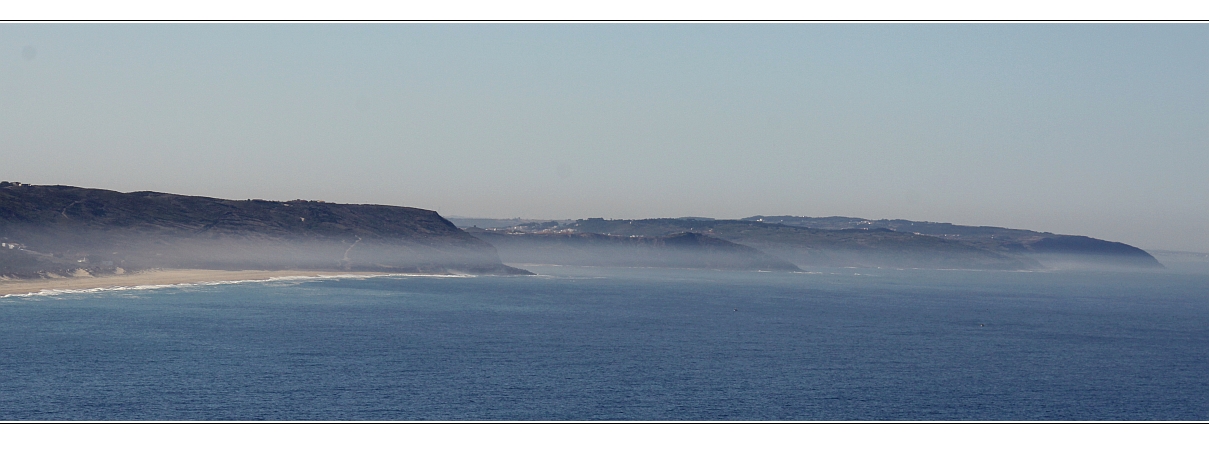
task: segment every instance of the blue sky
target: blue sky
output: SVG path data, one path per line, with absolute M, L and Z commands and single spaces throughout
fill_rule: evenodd
M 792 215 L 894 218 L 1014 227 L 1098 237 L 1155 249 L 1209 251 L 1209 82 L 1209 27 L 1202 24 L 0 24 L 0 179 L 234 198 L 307 199 L 414 206 L 459 216 L 540 218 Z

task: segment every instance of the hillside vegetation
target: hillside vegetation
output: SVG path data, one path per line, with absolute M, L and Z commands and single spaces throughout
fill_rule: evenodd
M 40 272 L 69 273 L 82 269 L 93 274 L 152 268 L 265 269 L 315 269 L 417 272 L 526 273 L 501 264 L 493 247 L 461 230 L 433 211 L 395 206 L 340 204 L 311 201 L 230 200 L 149 192 L 120 193 L 114 191 L 63 186 L 33 186 L 7 182 L 0 184 L 0 240 L 4 245 L 0 261 L 6 262 L 4 276 L 33 276 Z

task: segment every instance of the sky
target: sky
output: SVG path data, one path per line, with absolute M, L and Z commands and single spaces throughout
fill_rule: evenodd
M 739 218 L 754 215 L 853 216 L 1010 227 L 1090 236 L 1152 249 L 1209 251 L 1209 24 L 952 24 L 656 24 L 52 24 L 0 23 L 0 180 L 134 191 L 146 190 L 237 199 L 307 199 L 420 207 L 449 216 L 511 218 L 642 218 L 693 216 Z

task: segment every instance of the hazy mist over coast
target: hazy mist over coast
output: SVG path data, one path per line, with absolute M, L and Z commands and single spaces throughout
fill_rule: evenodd
M 1209 28 L 1202 24 L 2 24 L 0 30 L 0 144 L 5 148 L 0 180 L 136 191 L 147 190 L 224 198 L 305 199 L 429 208 L 446 216 L 556 218 L 748 217 L 753 215 L 848 216 L 999 226 L 1095 237 L 1151 249 L 1208 252 L 1209 149 Z
M 777 447 L 809 442 L 875 448 L 925 440 L 929 447 L 1011 446 L 1192 446 L 1204 436 L 1172 422 L 1209 422 L 1209 36 L 1206 5 L 1166 3 L 670 2 L 254 2 L 199 4 L 32 3 L 8 5 L 0 40 L 0 422 L 174 422 L 170 427 L 76 426 L 70 431 L 4 435 L 15 446 L 86 446 L 103 440 L 152 447 L 175 439 L 206 447 L 241 447 L 260 440 L 280 445 L 369 447 L 400 441 L 478 448 L 515 440 L 531 447 L 753 446 Z M 304 426 L 310 421 L 384 423 L 374 426 Z M 875 430 L 849 424 L 892 422 Z M 289 428 L 244 423 L 294 422 Z

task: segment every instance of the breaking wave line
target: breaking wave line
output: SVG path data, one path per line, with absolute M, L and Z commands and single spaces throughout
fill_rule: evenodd
M 187 282 L 166 284 L 155 284 L 128 286 L 114 286 L 77 289 L 45 289 L 38 292 L 5 294 L 0 296 L 0 300 L 18 298 L 28 300 L 39 300 L 43 298 L 65 295 L 126 291 L 137 291 L 212 286 L 257 283 L 266 283 L 295 281 L 310 282 L 337 279 L 347 279 L 360 280 L 374 278 L 408 278 L 412 277 L 433 278 L 473 278 L 478 276 L 466 274 L 424 274 L 402 273 L 389 273 L 385 274 L 368 274 L 362 275 L 344 274 L 308 276 L 303 275 L 272 277 L 265 279 L 212 281 Z

